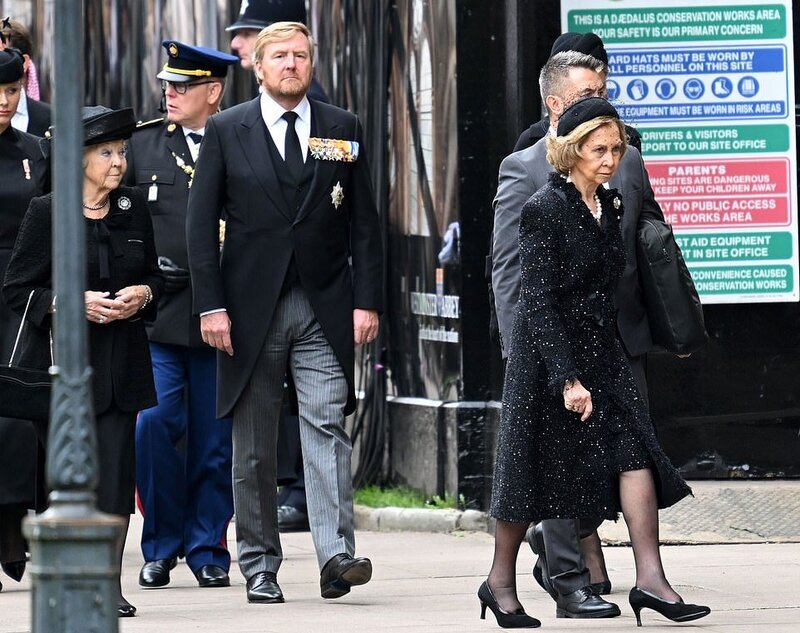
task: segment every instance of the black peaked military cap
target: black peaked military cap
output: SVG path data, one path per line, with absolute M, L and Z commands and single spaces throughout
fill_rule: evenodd
M 551 50 L 551 57 L 561 52 L 574 51 L 590 55 L 608 65 L 608 56 L 601 38 L 592 32 L 584 33 L 566 32 L 559 36 L 555 41 Z
M 238 57 L 213 49 L 201 46 L 192 46 L 173 40 L 163 40 L 162 45 L 167 52 L 168 60 L 156 78 L 172 82 L 185 82 L 210 77 L 224 78 L 227 74 L 229 66 L 240 62 Z
M 568 135 L 580 125 L 593 119 L 603 116 L 619 119 L 619 115 L 613 105 L 605 99 L 600 97 L 590 97 L 576 102 L 564 111 L 558 121 L 557 134 L 559 137 Z
M 17 81 L 23 76 L 23 59 L 20 53 L 15 49 L 8 48 L 0 52 L 0 84 L 5 84 Z
M 306 23 L 307 19 L 305 0 L 242 0 L 239 16 L 235 22 L 226 28 L 226 31 L 234 31 L 242 29 L 256 29 L 260 30 L 276 22 L 289 21 Z

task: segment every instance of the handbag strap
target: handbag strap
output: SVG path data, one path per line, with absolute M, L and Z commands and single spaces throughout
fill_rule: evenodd
M 30 292 L 15 340 L 8 366 L 11 367 L 16 353 L 23 329 L 25 325 L 27 316 L 35 290 L 35 289 Z M 52 330 L 48 327 L 50 355 L 51 365 L 54 364 Z

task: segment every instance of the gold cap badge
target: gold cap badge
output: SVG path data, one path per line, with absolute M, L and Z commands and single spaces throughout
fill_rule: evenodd
M 179 52 L 177 45 L 173 43 L 169 45 L 169 50 L 168 48 L 169 54 L 173 57 L 177 57 Z

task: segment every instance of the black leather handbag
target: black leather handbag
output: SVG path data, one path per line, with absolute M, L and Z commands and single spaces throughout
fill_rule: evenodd
M 26 321 L 28 311 L 34 291 L 31 290 L 8 364 L 0 366 L 0 416 L 25 420 L 40 421 L 47 421 L 49 417 L 51 384 L 51 376 L 47 370 L 27 368 L 14 365 L 14 360 Z M 52 365 L 52 336 L 50 349 Z
M 653 342 L 658 346 L 674 354 L 690 354 L 704 345 L 709 340 L 704 323 L 703 309 L 697 292 L 671 228 L 666 222 L 644 217 L 639 223 L 637 233 L 637 260 L 641 285 Z

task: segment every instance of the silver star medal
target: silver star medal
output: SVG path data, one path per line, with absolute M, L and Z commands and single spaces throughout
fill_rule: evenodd
M 344 191 L 339 181 L 333 186 L 331 193 L 331 201 L 337 210 L 343 201 L 344 197 Z

